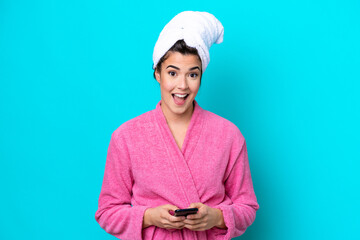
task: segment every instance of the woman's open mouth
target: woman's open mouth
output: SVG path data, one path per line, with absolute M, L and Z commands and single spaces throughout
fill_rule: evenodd
M 189 95 L 190 94 L 172 94 L 172 96 L 174 100 L 175 104 L 180 106 L 184 104 L 186 100 Z

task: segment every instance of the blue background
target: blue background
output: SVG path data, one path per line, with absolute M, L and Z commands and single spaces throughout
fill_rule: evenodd
M 224 42 L 211 48 L 211 61 L 203 77 L 201 88 L 196 98 L 200 106 L 232 121 L 239 127 L 247 142 L 250 165 L 256 194 L 260 205 L 255 221 L 239 239 L 358 239 L 359 235 L 356 227 L 360 226 L 359 171 L 360 150 L 359 141 L 360 103 L 359 99 L 360 33 L 360 2 L 355 0 L 233 1 L 137 1 L 133 3 L 120 1 L 17 1 L 0 0 L 0 172 L 1 196 L 0 239 L 116 239 L 100 228 L 94 217 L 103 177 L 108 144 L 113 131 L 124 122 L 154 108 L 160 99 L 160 89 L 152 74 L 152 52 L 159 33 L 167 22 L 178 13 L 185 10 L 207 11 L 215 15 L 225 27 Z

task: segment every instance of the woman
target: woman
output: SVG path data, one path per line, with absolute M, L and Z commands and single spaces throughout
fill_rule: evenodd
M 113 132 L 109 145 L 102 188 L 99 199 L 99 206 L 94 218 L 105 231 L 121 239 L 230 239 L 244 233 L 247 227 L 252 224 L 259 206 L 253 188 L 249 165 L 245 140 L 240 131 L 233 123 L 200 107 L 195 99 L 200 86 L 202 74 L 209 63 L 209 48 L 214 43 L 221 43 L 223 39 L 223 28 L 220 22 L 210 13 L 186 11 L 177 15 L 164 27 L 154 48 L 153 60 L 154 76 L 160 85 L 161 99 L 154 110 L 145 113 L 124 123 Z M 181 217 L 173 215 L 172 211 L 184 208 L 198 208 L 198 213 Z

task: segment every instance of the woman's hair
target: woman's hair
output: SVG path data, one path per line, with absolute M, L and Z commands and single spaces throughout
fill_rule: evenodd
M 197 56 L 201 64 L 201 59 L 196 48 L 191 47 L 187 46 L 184 40 L 182 39 L 180 40 L 179 40 L 162 56 L 157 64 L 153 74 L 155 79 L 156 79 L 155 74 L 156 71 L 161 72 L 161 64 L 168 58 L 169 54 L 169 52 L 178 52 L 184 55 L 189 55 L 187 54 L 195 55 Z M 200 83 L 201 85 L 202 70 L 201 68 L 200 79 Z

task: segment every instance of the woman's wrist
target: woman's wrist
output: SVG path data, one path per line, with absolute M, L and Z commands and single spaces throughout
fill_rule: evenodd
M 217 219 L 215 227 L 221 228 L 223 229 L 227 229 L 227 226 L 225 224 L 223 214 L 221 210 L 217 208 L 214 208 L 216 213 Z
M 143 220 L 143 224 L 142 228 L 146 228 L 152 225 L 153 225 L 151 219 L 151 212 L 152 208 L 149 208 L 145 210 Z

